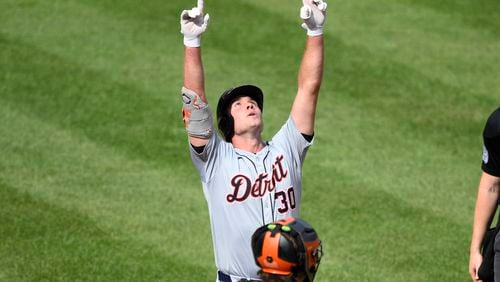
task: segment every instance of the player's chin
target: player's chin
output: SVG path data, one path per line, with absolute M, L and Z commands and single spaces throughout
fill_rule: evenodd
M 261 119 L 255 119 L 255 120 L 251 122 L 252 127 L 263 127 L 263 123 Z

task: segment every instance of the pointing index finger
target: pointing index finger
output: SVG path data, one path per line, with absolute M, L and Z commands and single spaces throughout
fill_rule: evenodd
M 204 0 L 198 0 L 197 2 L 197 6 L 201 13 L 203 13 L 204 9 Z

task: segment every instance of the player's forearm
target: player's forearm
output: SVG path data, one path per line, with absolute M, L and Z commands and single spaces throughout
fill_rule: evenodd
M 500 185 L 499 178 L 491 176 L 483 172 L 479 186 L 474 215 L 474 220 L 470 251 L 472 253 L 480 251 L 481 243 L 484 237 L 485 232 L 489 227 L 490 221 L 497 207 Z
M 206 101 L 205 95 L 204 78 L 204 73 L 202 60 L 201 55 L 201 48 L 184 47 L 184 86 L 189 89 L 195 92 Z
M 298 84 L 299 90 L 308 93 L 315 95 L 318 93 L 321 85 L 323 73 L 324 49 L 323 36 L 307 36 L 306 46 L 300 67 L 298 77 Z
M 474 218 L 474 222 L 472 235 L 470 247 L 470 253 L 478 253 L 480 252 L 481 244 L 483 240 L 485 233 L 485 232 L 489 227 L 488 225 L 490 217 L 490 214 L 484 207 L 482 211 L 480 211 L 476 209 L 476 212 Z

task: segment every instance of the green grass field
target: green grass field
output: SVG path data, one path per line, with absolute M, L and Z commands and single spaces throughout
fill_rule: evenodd
M 190 160 L 180 113 L 183 44 L 179 24 L 180 11 L 194 6 L 197 1 L 65 0 L 2 0 L 0 10 L 0 281 L 215 281 L 215 270 L 207 207 L 196 172 Z M 326 31 L 326 65 L 316 124 L 316 140 L 305 163 L 302 217 L 314 225 L 324 243 L 325 255 L 315 281 L 468 281 L 469 242 L 477 184 L 481 170 L 482 130 L 488 114 L 500 105 L 500 3 L 496 0 L 393 0 L 367 1 L 329 1 Z M 209 103 L 215 104 L 221 92 L 232 85 L 255 83 L 266 92 L 264 137 L 270 138 L 287 118 L 296 88 L 296 77 L 305 39 L 298 15 L 301 1 L 228 0 L 206 1 L 206 10 L 212 18 L 202 43 Z

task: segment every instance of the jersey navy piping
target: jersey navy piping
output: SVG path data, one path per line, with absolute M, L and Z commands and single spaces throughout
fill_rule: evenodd
M 269 193 L 269 200 L 271 207 L 272 222 L 273 222 L 275 221 L 275 217 L 274 213 L 275 209 L 275 200 L 277 199 L 272 200 L 272 193 Z M 267 174 L 266 160 L 269 154 L 269 151 L 268 151 L 263 159 L 264 172 L 265 171 Z M 274 191 L 273 193 L 275 193 Z
M 251 162 L 254 168 L 256 174 L 258 174 L 257 166 L 256 165 L 253 160 L 246 156 L 237 152 L 235 153 L 238 155 L 238 159 L 242 159 L 244 158 Z M 269 199 L 271 207 L 272 222 L 274 222 L 274 209 L 275 203 L 273 203 L 271 193 L 269 193 Z M 266 225 L 264 213 L 263 198 L 260 198 L 261 204 L 261 213 L 263 225 Z M 265 162 L 270 152 L 268 149 L 262 161 L 263 163 L 264 168 L 264 172 L 268 174 L 267 169 Z

